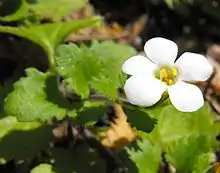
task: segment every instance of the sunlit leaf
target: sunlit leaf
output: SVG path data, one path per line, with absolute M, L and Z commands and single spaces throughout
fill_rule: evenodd
M 177 170 L 177 172 L 191 173 L 198 170 L 207 168 L 208 163 L 204 163 L 204 167 L 199 166 L 201 157 L 205 154 L 215 150 L 214 149 L 217 143 L 216 138 L 218 131 L 217 125 L 214 123 L 215 117 L 207 103 L 205 106 L 196 112 L 188 113 L 181 112 L 176 110 L 172 105 L 164 107 L 163 111 L 159 114 L 157 116 L 158 121 L 154 130 L 147 136 L 152 140 L 159 144 L 164 152 L 166 152 L 166 157 L 169 163 L 171 163 Z M 211 163 L 209 160 L 209 164 Z
M 191 173 L 194 171 L 196 173 L 201 173 L 205 171 L 210 165 L 213 160 L 211 158 L 209 152 L 212 147 L 209 136 L 203 135 L 190 135 L 180 139 L 176 141 L 169 145 L 166 155 L 167 161 L 173 165 L 178 171 L 178 172 Z
M 116 99 L 118 92 L 118 88 L 122 86 L 123 80 L 125 79 L 121 71 L 121 66 L 124 60 L 131 56 L 135 54 L 134 49 L 126 45 L 118 44 L 108 41 L 100 43 L 94 42 L 90 48 L 83 46 L 79 47 L 73 44 L 59 46 L 57 50 L 57 54 L 56 58 L 57 68 L 58 72 L 63 76 L 67 84 L 69 89 L 77 93 L 83 98 L 88 98 L 91 88 L 95 89 L 98 92 L 112 99 Z
M 138 169 L 138 173 L 157 173 L 159 169 L 159 166 L 162 160 L 161 159 L 161 150 L 159 146 L 155 144 L 152 143 L 146 139 L 141 140 L 143 141 L 138 141 L 136 146 L 132 148 L 127 148 L 127 151 L 131 160 L 134 162 Z
M 52 165 L 48 164 L 41 164 L 37 166 L 31 170 L 31 173 L 57 173 L 52 170 L 52 168 L 53 170 Z
M 5 110 L 8 115 L 14 116 L 20 121 L 35 121 L 39 120 L 44 121 L 52 120 L 53 117 L 56 117 L 58 119 L 62 119 L 66 115 L 67 111 L 67 104 L 62 98 L 58 90 L 56 82 L 56 77 L 49 73 L 44 74 L 35 69 L 31 68 L 26 70 L 27 76 L 22 78 L 14 84 L 14 90 L 9 94 L 5 103 Z
M 181 2 L 180 0 L 164 0 L 170 8 L 171 8 L 175 7 L 173 6 Z
M 214 163 L 214 157 L 213 157 L 215 154 L 211 152 L 210 153 L 200 154 L 197 158 L 194 165 L 194 168 L 192 173 L 206 173 L 211 167 L 212 169 L 211 163 Z
M 158 116 L 157 118 L 158 118 L 157 124 L 155 128 L 151 134 L 151 137 L 155 137 L 157 139 L 156 140 L 160 141 L 162 145 L 169 145 L 169 143 L 184 137 L 187 135 L 193 134 L 204 133 L 208 133 L 212 134 L 212 138 L 215 138 L 215 136 L 217 132 L 216 126 L 214 124 L 215 114 L 213 114 L 208 104 L 206 104 L 199 110 L 191 113 L 181 112 L 175 109 L 172 105 L 164 107 L 164 108 Z

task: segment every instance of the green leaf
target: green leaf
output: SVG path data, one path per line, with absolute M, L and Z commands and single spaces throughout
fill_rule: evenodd
M 56 47 L 57 46 L 62 42 L 64 38 L 72 32 L 75 32 L 83 28 L 96 25 L 100 22 L 100 18 L 94 17 L 94 18 L 83 20 L 76 21 L 72 22 L 64 22 L 49 24 L 43 24 L 38 26 L 22 27 L 14 27 L 0 26 L 0 32 L 11 34 L 28 39 L 42 47 L 47 53 L 50 59 L 50 66 L 51 64 L 53 67 L 54 62 L 54 51 Z
M 10 117 L 7 117 L 0 119 L 0 138 L 2 138 L 5 134 L 6 136 L 8 132 L 14 127 L 17 122 L 17 119 L 14 117 L 8 116 Z
M 16 21 L 21 19 L 27 15 L 28 10 L 28 6 L 26 2 L 26 0 L 0 0 L 0 20 L 5 21 Z
M 192 173 L 205 173 L 211 168 L 210 163 L 212 163 L 214 161 L 213 157 L 214 153 L 210 152 L 211 153 L 200 154 L 197 158 L 194 165 L 194 168 Z
M 62 45 L 57 48 L 57 53 L 56 60 L 58 72 L 63 76 L 68 84 L 68 88 L 72 90 L 73 91 L 74 90 L 84 98 L 88 97 L 89 93 L 89 83 L 92 79 L 92 77 L 98 75 L 99 71 L 99 69 L 103 67 L 102 66 L 98 59 L 98 55 L 90 51 L 90 49 L 84 46 L 80 47 L 77 46 L 73 44 L 68 44 L 70 45 Z
M 58 119 L 64 118 L 67 112 L 67 109 L 69 105 L 65 102 L 61 96 L 57 87 L 56 81 L 56 77 L 49 73 L 44 74 L 33 68 L 26 69 L 27 77 L 22 78 L 14 84 L 14 91 L 9 94 L 5 103 L 5 110 L 8 115 L 14 116 L 20 121 L 35 121 L 39 120 L 44 121 L 48 121 L 55 117 Z
M 126 107 L 125 112 L 128 118 L 128 120 L 132 125 L 134 127 L 138 130 L 139 130 L 149 133 L 153 130 L 156 123 L 156 120 L 150 117 L 148 113 L 145 111 L 144 111 L 141 109 L 135 108 L 137 109 L 131 109 L 127 108 Z
M 170 144 L 166 153 L 166 158 L 170 164 L 171 163 L 177 170 L 177 172 L 190 173 L 194 172 L 199 173 L 203 173 L 209 166 L 213 160 L 211 160 L 210 153 L 206 154 L 211 150 L 212 146 L 210 142 L 210 139 L 209 134 L 205 135 L 199 135 L 193 134 L 185 137 L 173 142 L 174 143 Z
M 17 161 L 23 160 L 27 158 L 37 154 L 40 151 L 46 147 L 53 138 L 52 133 L 52 128 L 48 126 L 42 126 L 42 124 L 38 122 L 17 122 L 17 118 L 10 116 L 0 119 L 0 163 L 4 163 L 7 161 L 14 159 Z
M 4 117 L 5 116 L 4 107 L 5 98 L 7 97 L 8 93 L 12 91 L 12 84 L 13 86 L 12 82 L 6 82 L 3 87 L 3 85 L 0 85 L 0 118 Z
M 56 21 L 59 21 L 63 16 L 67 15 L 70 11 L 78 9 L 83 7 L 87 2 L 86 0 L 37 0 L 36 2 L 32 3 L 29 4 L 29 6 L 30 10 L 34 11 L 35 14 L 44 17 L 51 18 Z
M 78 116 L 73 117 L 73 122 L 76 124 L 85 125 L 91 125 L 97 121 L 101 119 L 101 117 L 103 117 L 107 111 L 107 107 L 105 103 L 106 102 L 93 102 L 85 101 L 83 105 L 78 109 L 76 111 L 76 115 Z
M 195 168 L 199 158 L 203 155 L 215 149 L 217 143 L 216 138 L 218 130 L 217 126 L 214 122 L 216 116 L 212 113 L 208 104 L 205 104 L 201 109 L 195 112 L 187 113 L 181 112 L 175 109 L 172 105 L 168 106 L 165 106 L 157 116 L 158 121 L 153 131 L 148 135 L 149 139 L 159 144 L 162 150 L 167 153 L 166 157 L 169 162 L 177 169 L 177 172 L 191 173 L 195 169 L 203 169 L 201 168 Z M 204 167 L 208 166 L 206 164 Z
M 31 173 L 57 173 L 52 170 L 53 169 L 52 165 L 48 164 L 41 164 L 37 166 L 31 170 Z
M 115 99 L 117 96 L 118 92 L 116 89 L 123 86 L 126 76 L 121 70 L 121 67 L 124 61 L 126 60 L 137 53 L 133 48 L 126 45 L 121 44 L 117 44 L 113 42 L 109 41 L 99 43 L 95 41 L 91 47 L 91 50 L 96 53 L 99 57 L 99 60 L 101 60 L 103 67 L 99 73 L 99 76 L 93 78 L 93 80 L 91 83 L 91 87 L 102 93 L 104 95 L 110 98 Z
M 129 155 L 130 155 L 130 159 L 135 163 L 138 169 L 138 173 L 157 173 L 159 168 L 159 166 L 162 160 L 161 159 L 161 150 L 159 146 L 150 142 L 149 140 L 145 139 L 142 140 L 144 141 L 137 141 L 137 146 L 133 148 L 128 148 L 126 149 Z
M 117 99 L 118 88 L 121 87 L 125 78 L 121 71 L 121 66 L 124 60 L 135 54 L 134 49 L 128 46 L 114 43 L 110 41 L 106 41 L 101 43 L 94 42 L 90 48 L 83 46 L 79 47 L 73 44 L 59 46 L 57 50 L 57 54 L 56 58 L 57 68 L 58 72 L 62 75 L 67 83 L 70 90 L 74 91 L 78 94 L 83 98 L 88 98 L 91 88 L 95 89 L 98 92 L 112 99 Z
M 165 0 L 165 1 L 170 8 L 171 8 L 175 7 L 173 6 L 178 4 L 182 1 L 179 0 Z
M 170 144 L 169 143 L 191 134 L 195 134 L 210 133 L 214 139 L 217 132 L 216 126 L 214 124 L 215 114 L 211 112 L 211 110 L 208 104 L 205 104 L 200 110 L 193 112 L 189 113 L 185 112 L 181 112 L 175 109 L 172 105 L 166 106 L 162 109 L 160 114 L 156 116 L 158 119 L 156 127 L 150 135 L 153 138 L 161 143 L 162 147 L 167 147 L 165 146 Z

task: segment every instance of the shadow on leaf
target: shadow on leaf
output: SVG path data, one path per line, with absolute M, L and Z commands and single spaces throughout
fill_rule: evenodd
M 134 126 L 137 130 L 141 130 L 145 132 L 149 133 L 153 130 L 156 123 L 156 120 L 151 118 L 148 114 L 142 111 L 137 109 L 133 110 L 126 108 L 124 108 L 125 111 L 129 121 L 130 121 L 132 126 Z
M 91 107 L 86 107 L 82 109 L 84 110 L 81 110 L 78 112 L 78 116 L 74 119 L 74 123 L 80 124 L 84 125 L 83 124 L 94 122 L 95 122 L 101 119 L 107 111 L 107 107 L 104 105 L 99 105 L 101 106 Z
M 34 156 L 43 149 L 48 146 L 49 142 L 53 139 L 51 127 L 47 126 L 42 126 L 35 129 L 23 130 L 14 130 L 10 132 L 6 135 L 0 139 L 0 158 L 7 161 L 8 160 L 14 159 L 18 161 L 21 160 L 26 159 L 29 157 Z
M 57 105 L 61 108 L 70 109 L 71 107 L 71 106 L 68 102 L 68 101 L 63 98 L 58 88 L 57 84 L 57 80 L 56 76 L 50 76 L 46 79 L 45 84 L 45 92 L 47 95 L 47 101 L 52 102 L 52 103 Z
M 3 15 L 3 17 L 11 14 L 15 12 L 19 9 L 22 4 L 22 0 L 0 0 L 0 14 L 1 18 Z
M 123 151 L 119 153 L 119 156 L 122 161 L 123 165 L 128 169 L 128 173 L 139 173 L 138 169 L 135 164 L 129 157 L 128 153 L 124 150 Z
M 54 159 L 54 172 L 69 173 L 104 173 L 106 168 L 105 167 L 105 162 L 99 158 L 98 154 L 93 150 L 84 145 L 82 145 L 71 150 L 63 149 L 55 149 L 52 151 L 52 155 Z

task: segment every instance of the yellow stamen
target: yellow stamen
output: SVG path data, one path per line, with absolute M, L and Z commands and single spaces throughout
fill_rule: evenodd
M 177 70 L 175 68 L 171 68 L 172 72 L 173 75 L 176 76 L 177 76 Z
M 161 81 L 167 85 L 169 85 L 169 86 L 174 84 L 176 81 L 178 74 L 178 70 L 176 68 L 172 67 L 165 66 L 161 68 L 160 67 L 159 72 L 158 70 L 155 74 L 156 78 L 160 79 Z
M 171 80 L 173 79 L 169 79 L 168 81 L 168 85 L 173 85 L 175 83 Z
M 161 70 L 161 74 L 162 78 L 167 78 L 168 76 L 167 70 L 164 68 L 162 69 Z

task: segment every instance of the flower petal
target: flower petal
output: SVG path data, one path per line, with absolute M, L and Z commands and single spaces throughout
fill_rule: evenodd
M 190 81 L 203 81 L 207 80 L 210 76 L 212 74 L 213 70 L 212 66 L 210 65 L 208 61 L 203 55 L 194 53 L 187 52 L 183 54 L 182 54 L 175 64 L 180 71 L 180 78 L 181 80 Z
M 144 56 L 136 55 L 138 56 L 134 56 L 125 61 L 122 66 L 122 70 L 126 73 L 130 75 L 140 74 L 153 75 L 153 72 L 156 67 L 156 64 L 155 64 L 145 57 Z
M 177 110 L 184 112 L 192 112 L 197 110 L 203 106 L 204 105 L 204 101 L 203 96 L 201 91 L 197 86 L 180 81 L 175 84 L 169 87 L 168 90 L 169 96 L 172 103 Z
M 177 56 L 178 50 L 177 44 L 172 41 L 164 38 L 158 37 L 148 40 L 145 44 L 144 49 L 147 56 L 150 59 L 154 62 L 158 64 L 163 65 L 173 64 Z
M 163 93 L 167 88 L 167 86 L 157 79 L 152 77 L 148 77 L 141 75 L 133 75 L 135 76 L 131 76 L 126 82 L 124 88 L 125 93 L 129 102 L 132 104 L 140 106 L 151 106 L 153 105 L 160 100 Z

